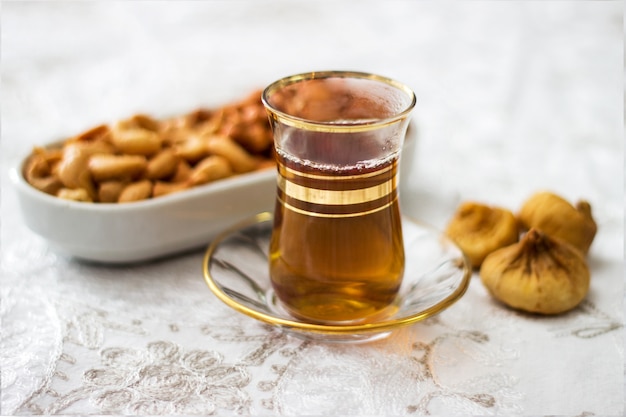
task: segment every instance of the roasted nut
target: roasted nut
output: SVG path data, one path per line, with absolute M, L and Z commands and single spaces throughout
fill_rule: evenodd
M 172 176 L 176 171 L 180 159 L 176 155 L 173 149 L 167 148 L 160 152 L 148 161 L 145 174 L 146 178 L 154 180 L 159 179 L 164 179 Z
M 493 297 L 511 307 L 533 313 L 548 314 L 558 314 L 572 309 L 582 301 L 588 292 L 590 280 L 590 271 L 581 252 L 559 239 L 550 236 L 536 229 L 532 229 L 522 237 L 520 242 L 495 251 L 487 256 L 480 269 L 480 276 L 483 283 Z
M 123 189 L 130 183 L 148 179 L 153 182 L 153 190 L 148 198 L 159 196 L 240 173 L 263 169 L 269 166 L 275 166 L 271 128 L 258 90 L 241 100 L 216 109 L 201 108 L 180 116 L 164 119 L 157 119 L 144 114 L 138 114 L 111 124 L 101 124 L 68 139 L 63 143 L 62 148 L 55 151 L 36 148 L 24 165 L 23 174 L 26 181 L 39 190 L 56 196 L 64 188 L 62 194 L 77 201 L 84 200 L 107 203 L 119 201 Z M 88 194 L 88 199 L 82 196 L 82 191 L 67 191 L 81 189 Z
M 191 134 L 187 140 L 181 143 L 176 145 L 175 149 L 178 156 L 193 164 L 199 161 L 209 155 L 207 147 L 207 142 L 206 138 L 199 136 L 195 134 Z
M 147 115 L 143 114 L 137 114 L 127 119 L 119 121 L 115 125 L 115 130 L 124 130 L 139 129 L 143 129 L 151 131 L 156 132 L 160 129 L 159 121 Z
M 215 112 L 205 108 L 199 108 L 183 116 L 181 121 L 185 128 L 192 128 L 194 129 L 203 124 L 209 121 L 214 119 Z
M 69 139 L 69 141 L 80 142 L 110 142 L 110 137 L 111 131 L 109 126 L 105 124 L 102 124 L 89 129 L 74 137 Z
M 39 178 L 35 177 L 31 177 L 28 181 L 30 184 L 39 190 L 51 195 L 56 195 L 63 185 L 59 179 L 55 176 L 48 176 Z
M 73 189 L 81 188 L 85 190 L 92 201 L 96 197 L 95 189 L 88 166 L 89 160 L 92 153 L 90 149 L 83 146 L 69 145 L 64 147 L 62 158 L 57 167 L 56 171 L 59 179 L 66 188 Z
M 267 114 L 263 106 L 256 103 L 252 103 L 242 107 L 241 112 L 241 119 L 244 123 L 251 124 L 257 123 L 261 121 L 267 121 Z M 261 93 L 258 93 L 259 98 Z
M 221 114 L 221 109 L 214 112 L 207 109 L 199 109 L 184 115 L 165 119 L 160 123 L 159 132 L 162 136 L 165 142 L 171 145 L 183 142 L 193 134 L 200 133 L 206 129 L 205 124 L 210 123 L 214 124 L 214 129 L 218 129 L 220 122 L 220 118 L 215 116 Z
M 98 191 L 98 201 L 102 203 L 116 203 L 123 190 L 126 185 L 124 182 L 120 181 L 113 180 L 111 181 L 104 181 L 99 184 Z
M 121 193 L 118 199 L 118 203 L 125 203 L 143 200 L 150 198 L 152 193 L 152 182 L 148 180 L 143 180 L 131 183 L 126 186 Z
M 145 157 L 138 155 L 116 155 L 101 154 L 90 157 L 88 163 L 88 170 L 96 181 L 123 180 L 130 180 L 136 178 L 143 173 L 147 166 L 147 161 Z
M 176 183 L 170 182 L 156 181 L 153 186 L 153 197 L 157 197 L 177 192 L 185 190 L 189 188 L 191 185 L 185 182 L 180 182 Z
M 220 126 L 221 121 L 217 117 L 203 122 L 195 127 L 194 130 L 198 136 L 205 137 L 205 136 L 217 134 L 217 132 Z
M 518 215 L 520 222 L 525 229 L 537 228 L 552 236 L 565 240 L 586 254 L 595 237 L 597 226 L 592 216 L 590 203 L 580 200 L 575 207 L 561 197 L 551 192 L 539 192 L 530 197 L 523 205 Z
M 57 192 L 57 197 L 64 199 L 83 202 L 92 202 L 93 200 L 87 190 L 82 188 L 70 189 L 66 188 L 62 188 Z
M 104 154 L 111 155 L 116 153 L 115 147 L 111 143 L 100 141 L 95 142 L 74 142 L 70 145 L 65 146 L 73 146 L 81 149 L 85 153 L 90 156 Z
M 160 136 L 156 133 L 150 130 L 139 128 L 130 128 L 132 129 L 116 130 L 112 137 L 112 141 L 116 148 L 120 150 L 122 153 L 130 155 L 139 155 L 150 156 L 158 153 L 161 149 L 162 145 Z
M 234 172 L 239 173 L 244 173 L 254 170 L 258 164 L 257 160 L 248 153 L 243 148 L 230 138 L 222 136 L 209 136 L 206 146 L 210 154 L 222 156 L 229 161 Z
M 163 147 L 174 147 L 187 141 L 192 134 L 195 134 L 195 131 L 185 128 L 180 127 L 176 127 L 174 124 L 164 123 L 165 128 L 163 126 L 159 132 L 162 139 L 162 143 Z
M 192 168 L 186 160 L 180 160 L 177 165 L 175 172 L 170 181 L 173 183 L 177 183 L 186 182 L 190 177 L 192 173 Z
M 273 141 L 273 136 L 270 130 L 267 128 L 258 124 L 252 124 L 240 130 L 235 130 L 234 134 L 234 138 L 251 152 L 257 153 L 261 153 L 265 152 L 272 147 Z
M 257 167 L 258 170 L 263 170 L 272 168 L 276 168 L 276 163 L 274 160 L 270 159 L 262 159 L 259 163 Z
M 35 175 L 40 176 L 45 176 L 51 174 L 55 165 L 62 159 L 63 153 L 62 149 L 58 148 L 47 149 L 39 147 L 34 147 L 32 154 L 30 159 L 37 159 L 39 168 L 35 174 Z
M 497 249 L 517 242 L 519 235 L 517 221 L 512 212 L 503 208 L 489 206 L 473 202 L 467 202 L 460 205 L 447 226 L 446 233 L 461 249 L 466 255 L 473 267 L 479 267 L 487 255 Z
M 195 186 L 203 184 L 219 179 L 225 178 L 232 175 L 232 170 L 227 159 L 221 156 L 216 155 L 212 155 L 199 162 L 194 168 L 188 181 L 188 183 Z
M 60 150 L 49 151 L 39 148 L 35 148 L 32 155 L 28 159 L 24 167 L 23 173 L 26 180 L 32 185 L 39 190 L 55 196 L 63 185 L 59 178 L 53 174 L 53 168 L 60 160 L 62 155 Z

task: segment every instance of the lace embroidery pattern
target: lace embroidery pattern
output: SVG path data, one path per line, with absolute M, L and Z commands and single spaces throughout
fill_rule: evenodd
M 55 375 L 55 364 L 61 356 L 61 330 L 58 326 L 53 307 L 46 301 L 45 297 L 32 290 L 25 297 L 22 290 L 2 288 L 1 292 L 0 315 L 2 326 L 2 336 L 0 340 L 1 398 L 1 413 L 12 412 L 39 392 L 42 387 L 46 386 Z
M 528 316 L 485 302 L 480 286 L 471 286 L 464 302 L 433 318 L 392 334 L 389 339 L 362 345 L 339 345 L 315 343 L 283 334 L 280 330 L 254 321 L 202 296 L 186 298 L 161 309 L 157 303 L 136 310 L 129 302 L 106 298 L 108 303 L 94 307 L 93 301 L 36 292 L 26 285 L 3 290 L 1 314 L 3 321 L 2 354 L 3 411 L 15 414 L 127 414 L 211 415 L 378 414 L 409 415 L 444 414 L 523 415 L 524 394 L 519 391 L 519 379 L 509 369 L 520 357 L 521 338 L 516 331 L 528 324 L 547 338 L 571 338 L 585 344 L 622 328 L 623 324 L 588 301 L 569 314 L 554 318 Z M 469 313 L 479 301 L 490 320 L 478 323 Z M 25 365 L 32 378 L 16 380 Z M 177 311 L 189 313 L 181 318 Z M 98 286 L 92 296 L 100 295 Z M 191 256 L 190 265 L 198 259 Z M 186 262 L 176 267 L 185 269 Z
M 286 366 L 273 368 L 277 379 L 262 382 L 262 389 L 275 394 L 263 402 L 266 408 L 280 415 L 336 413 L 340 415 L 369 414 L 418 415 L 443 413 L 448 414 L 516 414 L 521 411 L 515 403 L 521 396 L 514 391 L 515 379 L 504 373 L 486 373 L 480 376 L 480 371 L 467 369 L 469 378 L 461 383 L 451 383 L 450 367 L 459 366 L 468 357 L 480 363 L 494 365 L 494 360 L 482 346 L 475 350 L 467 344 L 489 344 L 489 336 L 477 331 L 466 331 L 445 333 L 427 342 L 423 341 L 411 343 L 407 352 L 405 342 L 415 338 L 416 329 L 408 329 L 392 336 L 395 340 L 392 346 L 403 348 L 398 351 L 381 343 L 357 347 L 336 346 L 330 347 L 308 342 L 303 343 L 297 347 L 284 349 L 281 354 L 290 359 Z M 361 350 L 356 356 L 354 349 Z
M 144 350 L 134 349 L 108 348 L 100 352 L 103 368 L 88 370 L 83 377 L 86 391 L 90 392 L 90 399 L 99 409 L 117 413 L 130 414 L 212 414 L 219 408 L 241 411 L 248 410 L 250 399 L 242 389 L 249 383 L 250 378 L 245 369 L 241 367 L 225 364 L 221 355 L 215 351 L 205 350 L 184 351 L 177 345 L 167 342 L 154 342 L 147 345 Z
M 161 341 L 149 342 L 142 348 L 126 345 L 106 347 L 105 339 L 114 336 L 149 336 L 140 319 L 131 319 L 127 325 L 122 318 L 113 318 L 104 311 L 84 306 L 56 306 L 60 310 L 68 314 L 65 322 L 64 351 L 56 360 L 49 379 L 32 397 L 24 402 L 18 411 L 39 414 L 53 414 L 71 411 L 74 404 L 89 402 L 96 412 L 142 415 L 149 414 L 212 414 L 219 410 L 229 410 L 237 414 L 244 413 L 250 408 L 250 397 L 244 390 L 251 380 L 245 366 L 226 363 L 222 354 L 210 349 L 185 349 L 173 342 Z M 73 367 L 90 362 L 84 360 L 84 356 L 90 356 L 95 365 L 84 372 L 80 381 L 72 381 L 70 375 Z M 170 332 L 180 331 L 175 323 L 168 326 Z M 58 387 L 69 387 L 61 392 Z
M 601 310 L 592 302 L 588 300 L 584 300 L 575 312 L 570 312 L 570 316 L 574 315 L 577 319 L 565 321 L 567 323 L 552 328 L 557 337 L 574 337 L 582 339 L 586 339 L 595 338 L 603 335 L 623 328 L 624 323 Z
M 246 347 L 236 361 L 225 361 L 226 352 L 209 349 L 186 348 L 176 343 L 159 340 L 146 343 L 142 346 L 132 346 L 133 337 L 149 338 L 148 325 L 140 320 L 117 317 L 96 308 L 75 305 L 70 307 L 58 305 L 57 309 L 65 319 L 63 351 L 56 360 L 50 380 L 19 408 L 18 413 L 52 414 L 72 412 L 74 406 L 89 404 L 95 413 L 109 413 L 133 415 L 158 414 L 208 415 L 217 413 L 248 414 L 258 411 L 289 415 L 300 412 L 319 413 L 324 411 L 351 414 L 358 412 L 388 412 L 389 396 L 397 398 L 398 409 L 393 413 L 404 414 L 431 412 L 444 404 L 447 409 L 474 410 L 503 409 L 493 389 L 504 381 L 509 387 L 514 383 L 503 376 L 489 387 L 479 377 L 473 384 L 479 392 L 469 391 L 465 388 L 448 386 L 445 372 L 439 371 L 450 366 L 448 355 L 458 356 L 460 348 L 483 363 L 486 358 L 479 352 L 463 347 L 466 343 L 485 344 L 490 340 L 485 334 L 475 331 L 452 332 L 438 336 L 429 341 L 407 343 L 415 338 L 415 329 L 408 329 L 393 336 L 392 343 L 382 342 L 357 347 L 348 345 L 326 345 L 297 339 L 265 325 L 257 325 L 258 332 L 243 331 L 239 326 L 217 326 L 206 324 L 196 328 L 184 329 L 175 324 L 162 325 L 171 335 L 183 331 L 194 331 L 206 338 L 208 347 L 210 340 Z M 80 381 L 71 379 L 71 371 L 74 366 L 84 366 L 86 355 L 91 355 L 92 364 L 82 375 Z M 421 327 L 441 327 L 442 321 L 438 319 Z M 393 393 L 389 387 L 407 387 L 403 392 Z M 252 398 L 254 391 L 261 394 L 257 405 Z M 109 339 L 118 340 L 117 345 L 107 345 Z M 124 335 L 130 342 L 118 343 Z M 267 379 L 267 375 L 275 375 L 275 379 Z M 266 377 L 255 379 L 255 374 Z

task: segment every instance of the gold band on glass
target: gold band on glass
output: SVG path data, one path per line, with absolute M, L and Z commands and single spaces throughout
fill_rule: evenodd
M 302 186 L 287 180 L 279 175 L 277 180 L 279 189 L 283 191 L 287 196 L 303 202 L 322 205 L 347 205 L 367 203 L 389 195 L 394 189 L 395 185 L 395 181 L 391 179 L 383 183 L 367 188 L 351 190 L 331 190 L 319 189 Z
M 344 175 L 329 175 L 315 174 L 297 171 L 279 164 L 279 175 L 277 175 L 277 198 L 285 208 L 298 213 L 318 217 L 337 218 L 354 217 L 370 214 L 387 208 L 396 202 L 398 197 L 397 190 L 398 179 L 394 164 L 384 167 L 380 170 L 358 174 Z
M 380 170 L 362 174 L 352 175 L 335 175 L 331 176 L 327 175 L 314 174 L 306 173 L 292 169 L 280 164 L 278 168 L 281 175 L 286 176 L 300 177 L 312 179 L 318 179 L 326 181 L 341 181 L 359 179 L 364 179 L 376 176 L 382 174 L 386 173 L 394 168 L 393 163 L 385 168 Z
M 391 201 L 381 206 L 379 206 L 373 209 L 358 212 L 344 213 L 327 213 L 315 212 L 297 208 L 279 199 L 283 207 L 290 210 L 300 214 L 316 217 L 331 218 L 344 218 L 361 216 L 371 214 L 385 209 L 391 206 L 397 199 L 397 197 Z

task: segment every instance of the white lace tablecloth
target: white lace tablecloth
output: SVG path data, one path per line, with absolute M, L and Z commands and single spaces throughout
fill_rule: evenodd
M 491 2 L 425 2 L 393 1 L 2 2 L 1 283 L 1 414 L 336 415 L 622 415 L 624 411 L 624 215 L 622 1 Z M 419 98 L 414 118 L 419 134 L 409 190 L 402 195 L 405 212 L 441 228 L 461 201 L 472 199 L 517 210 L 526 197 L 540 189 L 550 189 L 573 201 L 583 197 L 591 202 L 600 229 L 588 257 L 593 278 L 587 299 L 575 311 L 556 317 L 527 316 L 504 308 L 490 298 L 476 275 L 464 297 L 441 315 L 398 331 L 382 341 L 356 345 L 327 344 L 294 338 L 229 309 L 208 290 L 201 276 L 202 251 L 140 265 L 112 266 L 82 263 L 53 252 L 44 240 L 25 228 L 6 168 L 38 145 L 139 111 L 156 115 L 181 113 L 202 105 L 220 105 L 285 75 L 317 69 L 351 69 L 385 74 L 411 85 Z

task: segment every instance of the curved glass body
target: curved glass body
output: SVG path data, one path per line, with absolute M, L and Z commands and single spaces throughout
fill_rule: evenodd
M 263 99 L 273 128 L 278 171 L 276 204 L 270 250 L 270 276 L 276 295 L 291 314 L 304 320 L 323 323 L 354 323 L 377 319 L 389 312 L 402 282 L 405 259 L 397 188 L 398 162 L 415 97 L 412 91 L 405 86 L 387 78 L 364 73 L 331 71 L 297 75 L 277 81 L 264 90 Z

